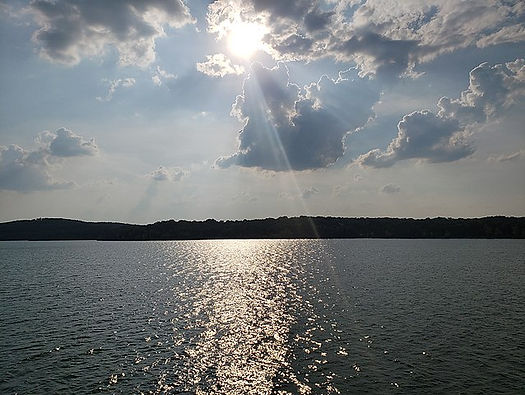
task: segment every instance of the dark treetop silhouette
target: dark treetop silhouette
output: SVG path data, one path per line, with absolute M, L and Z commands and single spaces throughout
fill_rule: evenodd
M 302 216 L 292 218 L 284 217 L 248 220 L 218 221 L 211 219 L 204 221 L 169 220 L 146 225 L 104 222 L 85 222 L 76 220 L 48 218 L 14 221 L 0 224 L 0 240 L 176 240 L 209 239 L 306 238 L 525 238 L 525 217 L 504 217 L 500 216 L 466 219 L 442 218 L 413 219 L 393 218 L 363 218 L 311 217 Z

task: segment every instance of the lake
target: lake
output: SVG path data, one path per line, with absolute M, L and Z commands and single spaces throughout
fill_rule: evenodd
M 400 240 L 358 239 L 350 240 L 234 240 L 146 242 L 0 242 L 0 393 L 94 393 L 278 394 L 419 393 L 516 393 L 525 391 L 525 244 L 524 240 Z

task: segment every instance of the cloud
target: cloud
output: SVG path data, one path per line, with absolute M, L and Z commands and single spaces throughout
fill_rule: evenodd
M 170 176 L 170 175 L 167 169 L 161 166 L 160 167 L 151 173 L 150 174 L 151 178 L 156 181 L 165 181 L 169 180 Z
M 167 168 L 163 166 L 159 166 L 158 168 L 149 174 L 149 175 L 153 180 L 161 182 L 164 181 L 171 181 L 175 182 L 181 180 L 188 175 L 188 171 L 177 167 L 173 168 Z
M 160 68 L 160 66 L 157 66 L 153 74 L 152 79 L 153 83 L 158 86 L 162 85 L 164 81 L 169 80 L 171 80 L 177 78 L 177 76 L 166 71 Z
M 208 23 L 208 32 L 216 34 L 219 39 L 226 37 L 235 26 L 243 22 L 265 26 L 266 33 L 263 39 L 266 51 L 271 54 L 277 60 L 288 60 L 296 58 L 306 59 L 313 56 L 316 48 L 316 37 L 324 35 L 331 19 L 333 12 L 320 12 L 319 1 L 303 0 L 290 1 L 268 0 L 252 0 L 248 1 L 234 0 L 218 0 L 211 3 L 208 7 L 207 19 Z
M 362 4 L 347 18 L 348 8 L 342 8 L 338 16 L 339 25 L 333 30 L 328 47 L 333 56 L 356 61 L 363 74 L 396 74 L 409 73 L 415 65 L 429 61 L 440 55 L 464 48 L 522 42 L 525 38 L 523 23 L 525 19 L 525 8 L 520 0 L 504 2 L 497 0 L 481 0 L 474 2 L 467 2 L 459 0 L 432 0 L 428 1 L 408 0 L 401 2 L 392 2 L 388 0 L 368 0 Z M 350 2 L 349 7 L 356 6 Z
M 481 64 L 472 70 L 469 75 L 469 87 L 463 91 L 458 99 L 441 98 L 438 103 L 439 116 L 458 119 L 461 123 L 466 124 L 485 121 L 500 116 L 503 111 L 523 102 L 525 95 L 525 59 L 518 59 L 512 62 L 491 66 L 486 62 Z
M 358 158 L 357 162 L 364 166 L 380 168 L 393 166 L 397 161 L 416 158 L 432 162 L 451 162 L 471 155 L 475 150 L 468 140 L 474 125 L 503 116 L 509 110 L 524 102 L 525 94 L 525 62 L 522 58 L 515 61 L 491 66 L 484 62 L 470 72 L 469 87 L 461 93 L 458 99 L 443 97 L 438 102 L 439 112 L 435 114 L 427 110 L 417 111 L 404 116 L 398 124 L 398 135 L 389 145 L 385 151 L 378 149 L 372 150 Z
M 411 68 L 414 62 L 412 53 L 418 44 L 416 40 L 408 40 L 392 39 L 373 32 L 367 32 L 354 35 L 346 41 L 336 43 L 333 48 L 337 58 L 342 58 L 355 61 L 361 69 L 360 76 L 371 75 L 377 75 L 388 78 L 394 78 Z
M 504 27 L 497 31 L 487 36 L 481 38 L 476 42 L 477 46 L 482 48 L 486 47 L 500 44 L 521 42 L 525 41 L 525 26 L 514 25 Z
M 510 154 L 505 154 L 497 156 L 492 156 L 488 158 L 490 161 L 505 162 L 512 162 L 520 160 L 525 157 L 525 150 L 521 150 Z
M 73 186 L 73 182 L 60 182 L 54 179 L 50 173 L 55 168 L 61 166 L 66 158 L 95 155 L 99 150 L 93 139 L 87 140 L 67 129 L 61 128 L 54 132 L 45 131 L 39 134 L 35 140 L 39 146 L 36 150 L 28 150 L 16 145 L 0 146 L 0 189 L 24 192 L 69 188 Z
M 39 29 L 33 34 L 33 40 L 38 46 L 42 57 L 51 61 L 71 65 L 79 63 L 83 58 L 99 56 L 105 53 L 109 47 L 115 48 L 119 55 L 120 65 L 134 65 L 145 67 L 155 59 L 155 40 L 165 34 L 162 26 L 167 25 L 176 29 L 194 21 L 187 6 L 180 0 L 114 0 L 110 1 L 98 0 L 33 0 L 29 5 Z
M 359 157 L 357 161 L 364 166 L 379 167 L 390 167 L 398 161 L 415 158 L 424 159 L 430 162 L 451 162 L 468 156 L 475 151 L 465 139 L 464 131 L 456 120 L 442 118 L 426 110 L 414 112 L 405 116 L 398 124 L 398 135 L 389 145 L 384 152 L 378 149 L 374 149 Z
M 99 101 L 104 102 L 112 101 L 113 95 L 118 88 L 129 88 L 135 85 L 136 81 L 134 78 L 125 78 L 123 79 L 118 79 L 114 80 L 106 81 L 109 82 L 108 92 L 107 93 L 104 97 L 99 97 L 95 98 Z
M 219 54 L 209 55 L 208 54 L 206 62 L 197 63 L 196 66 L 197 70 L 204 74 L 214 77 L 223 77 L 227 75 L 242 75 L 245 71 L 244 67 L 240 65 L 233 64 L 230 59 L 220 52 Z
M 287 17 L 293 19 L 297 19 L 304 16 L 308 11 L 310 9 L 313 2 L 305 0 L 299 0 L 291 2 L 285 2 L 278 0 L 252 0 L 254 11 L 259 12 L 265 12 L 269 14 L 272 19 Z
M 95 139 L 85 140 L 84 138 L 65 128 L 61 128 L 53 132 L 45 131 L 39 134 L 36 141 L 44 145 L 43 149 L 51 155 L 57 157 L 91 156 L 96 154 L 98 152 L 98 148 L 94 140 Z
M 269 29 L 264 38 L 264 49 L 277 60 L 310 60 L 328 57 L 357 63 L 362 75 L 377 76 L 390 79 L 402 75 L 411 75 L 415 66 L 433 59 L 443 54 L 469 47 L 483 47 L 508 43 L 517 43 L 525 41 L 525 7 L 521 0 L 481 0 L 474 2 L 458 0 L 405 0 L 399 3 L 388 0 L 344 1 L 303 1 L 285 2 L 277 0 L 216 0 L 208 7 L 208 31 L 217 34 L 219 38 L 226 37 L 230 28 L 240 21 L 265 25 Z
M 216 165 L 223 168 L 235 165 L 279 171 L 323 168 L 332 165 L 344 152 L 343 140 L 347 133 L 363 126 L 373 114 L 372 105 L 378 100 L 378 93 L 364 81 L 347 79 L 343 73 L 336 82 L 324 75 L 319 81 L 301 89 L 297 85 L 290 83 L 287 68 L 282 63 L 272 69 L 268 69 L 259 64 L 254 64 L 249 77 L 244 81 L 243 94 L 238 96 L 232 108 L 232 115 L 245 124 L 239 134 L 239 150 L 231 156 L 217 159 Z
M 381 192 L 387 194 L 395 194 L 400 192 L 401 190 L 401 189 L 398 185 L 394 184 L 386 184 L 388 185 L 384 185 L 381 189 Z
M 62 183 L 54 180 L 48 171 L 51 165 L 47 160 L 45 153 L 38 151 L 27 151 L 16 145 L 11 145 L 8 147 L 0 146 L 0 189 L 27 192 L 39 190 L 46 190 L 67 188 L 72 186 L 72 183 Z
M 304 24 L 306 28 L 309 32 L 322 30 L 326 28 L 330 23 L 335 13 L 335 12 L 331 11 L 325 12 L 320 11 L 319 7 L 316 4 L 304 17 Z

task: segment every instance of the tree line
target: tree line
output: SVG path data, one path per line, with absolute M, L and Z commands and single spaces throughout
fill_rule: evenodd
M 366 218 L 320 217 L 301 216 L 292 218 L 286 217 L 246 220 L 232 220 L 220 221 L 209 219 L 204 221 L 168 220 L 146 225 L 106 222 L 87 222 L 76 220 L 53 218 L 43 218 L 0 223 L 0 240 L 188 240 L 211 239 L 276 239 L 305 238 L 309 239 L 322 238 L 525 238 L 525 217 L 508 217 L 498 216 L 478 218 L 430 218 L 422 219 L 400 218 Z

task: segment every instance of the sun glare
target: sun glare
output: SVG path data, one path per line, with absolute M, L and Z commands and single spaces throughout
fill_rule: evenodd
M 262 39 L 264 35 L 264 26 L 257 24 L 240 22 L 232 25 L 228 37 L 228 47 L 232 54 L 245 59 L 249 59 L 256 51 L 262 48 Z

